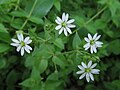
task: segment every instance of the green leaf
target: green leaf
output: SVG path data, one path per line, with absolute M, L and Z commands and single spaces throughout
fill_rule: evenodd
M 6 65 L 6 59 L 4 58 L 0 58 L 0 69 L 4 68 Z
M 10 48 L 11 47 L 7 44 L 0 43 L 0 53 L 2 53 L 8 51 Z
M 109 0 L 111 1 L 107 2 L 109 8 L 111 12 L 112 16 L 116 15 L 116 13 L 118 9 L 119 7 L 120 9 L 120 2 L 117 0 Z
M 0 5 L 3 4 L 7 4 L 18 1 L 16 0 L 0 0 Z
M 59 12 L 61 9 L 60 0 L 55 0 L 54 5 Z
M 55 45 L 58 47 L 62 49 L 64 49 L 64 44 L 61 38 L 57 38 L 54 42 L 54 46 Z
M 63 60 L 56 56 L 53 56 L 52 61 L 56 64 L 60 66 L 62 68 L 66 67 L 65 66 L 64 62 L 62 61 Z
M 117 55 L 120 54 L 120 39 L 116 39 L 116 40 L 111 41 L 108 46 L 107 50 L 111 53 L 113 53 Z
M 40 61 L 39 68 L 40 73 L 42 73 L 47 69 L 48 65 L 48 60 L 43 59 Z
M 37 17 L 30 17 L 29 20 L 34 23 L 38 24 L 43 25 L 43 20 L 41 18 Z
M 75 36 L 74 36 L 72 44 L 74 49 L 78 49 L 80 44 L 81 44 L 81 40 L 77 32 L 76 32 Z
M 20 29 L 24 22 L 22 19 L 18 18 L 14 19 L 14 20 L 11 24 L 12 27 L 16 29 Z
M 26 87 L 34 87 L 35 83 L 35 80 L 31 78 L 29 78 L 25 80 L 21 83 L 18 84 Z
M 0 40 L 5 42 L 9 43 L 11 39 L 10 40 L 10 36 L 8 32 L 2 23 L 0 23 Z
M 23 10 L 19 10 L 21 11 L 14 11 L 9 14 L 16 17 L 27 17 L 27 13 Z
M 41 18 L 45 16 L 50 10 L 52 7 L 54 3 L 54 0 L 37 0 L 37 4 L 36 4 L 32 13 L 32 16 L 36 16 Z M 30 13 L 31 10 L 35 1 L 36 0 L 28 0 L 30 1 L 26 1 L 26 5 L 25 10 L 27 13 Z

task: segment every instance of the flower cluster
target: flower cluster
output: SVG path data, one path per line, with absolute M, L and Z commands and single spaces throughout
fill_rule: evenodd
M 69 14 L 67 14 L 63 13 L 62 16 L 62 18 L 58 17 L 57 17 L 55 21 L 58 25 L 54 28 L 57 30 L 59 30 L 59 34 L 62 34 L 60 33 L 64 32 L 65 36 L 68 36 L 68 34 L 72 34 L 71 28 L 75 28 L 76 26 L 73 24 L 72 23 L 76 20 L 72 19 L 69 20 Z M 92 65 L 92 60 L 88 62 L 88 65 L 86 65 L 83 61 L 80 66 L 79 64 L 78 67 L 81 70 L 75 73 L 78 74 L 83 74 L 78 78 L 80 79 L 84 78 L 85 76 L 88 83 L 90 81 L 90 78 L 93 82 L 94 80 L 93 74 L 99 74 L 100 70 L 96 69 L 93 68 L 96 67 L 97 63 L 96 63 Z M 29 52 L 33 49 L 28 45 L 33 41 L 29 38 L 31 37 L 26 37 L 24 40 L 24 37 L 22 33 L 17 33 L 17 38 L 19 39 L 12 39 L 13 43 L 11 43 L 11 45 L 16 47 L 17 48 L 16 50 L 21 53 L 21 56 L 23 56 L 25 51 L 28 53 L 31 53 Z M 90 50 L 91 54 L 96 53 L 97 53 L 97 49 L 98 47 L 102 47 L 102 45 L 103 43 L 97 40 L 102 36 L 100 35 L 98 35 L 97 33 L 92 37 L 91 33 L 90 35 L 89 33 L 87 38 L 86 36 L 84 39 L 87 43 L 82 47 L 86 49 L 84 50 L 88 50 L 90 47 Z

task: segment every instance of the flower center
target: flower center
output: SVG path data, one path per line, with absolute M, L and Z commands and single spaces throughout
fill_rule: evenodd
M 62 22 L 62 27 L 65 27 L 67 25 L 66 22 Z
M 22 47 L 25 46 L 25 42 L 21 41 L 21 43 L 20 43 Z
M 86 72 L 90 72 L 92 70 L 90 68 L 86 68 L 85 71 Z
M 90 43 L 91 45 L 95 44 L 94 40 L 91 40 Z

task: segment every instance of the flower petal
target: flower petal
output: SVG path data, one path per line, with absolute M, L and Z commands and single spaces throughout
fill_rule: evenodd
M 22 33 L 18 34 L 17 35 L 19 41 L 23 41 L 24 38 Z
M 87 65 L 89 69 L 91 67 L 92 63 L 92 61 L 89 61 L 88 65 Z
M 93 40 L 95 40 L 97 36 L 97 33 L 93 36 Z
M 85 48 L 89 48 L 90 47 L 90 43 L 88 43 L 83 46 Z
M 16 39 L 11 39 L 12 41 L 16 43 L 21 43 Z
M 66 16 L 64 12 L 62 15 L 62 21 L 65 21 L 66 20 Z
M 87 73 L 86 76 L 87 83 L 88 82 L 90 81 L 89 73 Z
M 98 35 L 95 39 L 97 41 L 101 36 L 102 35 Z
M 72 24 L 68 24 L 67 27 L 70 28 L 75 28 L 76 26 Z
M 26 37 L 24 40 L 25 44 L 30 38 L 30 37 Z
M 102 42 L 98 41 L 96 41 L 95 44 L 99 45 L 104 44 Z
M 83 69 L 85 68 L 80 65 L 78 65 L 78 68 L 82 70 L 85 70 Z
M 96 49 L 95 45 L 91 46 L 93 47 L 93 51 L 96 53 L 97 53 L 97 49 Z
M 25 43 L 28 44 L 29 44 L 33 41 L 31 40 L 29 40 Z
M 91 46 L 90 49 L 91 54 L 93 54 L 93 46 Z
M 24 47 L 22 47 L 21 50 L 21 56 L 25 55 L 24 54 Z
M 21 44 L 16 43 L 12 43 L 9 45 L 15 46 L 16 46 L 16 47 L 20 45 Z
M 92 68 L 92 70 L 95 66 L 96 68 L 97 63 L 93 64 L 90 68 Z
M 67 26 L 66 29 L 71 35 L 72 33 L 72 32 Z
M 29 45 L 25 45 L 26 48 L 30 50 L 32 50 L 32 49 Z
M 99 74 L 100 70 L 98 69 L 93 69 L 92 68 L 91 73 L 95 74 Z
M 25 47 L 26 52 L 30 53 L 30 52 L 29 48 Z
M 84 40 L 89 43 L 91 41 L 89 39 L 85 37 Z
M 57 30 L 58 30 L 63 26 L 59 25 L 54 28 Z
M 82 66 L 85 68 L 87 68 L 87 65 L 83 62 L 81 62 Z
M 66 37 L 68 34 L 66 28 L 64 28 L 64 33 Z
M 26 45 L 27 44 L 29 44 L 33 41 L 29 39 L 31 38 L 30 37 L 26 37 L 24 41 Z
M 61 24 L 61 21 L 60 23 L 58 19 L 57 19 L 54 21 L 58 24 Z
M 21 45 L 19 45 L 16 50 L 18 51 L 16 52 L 19 52 L 21 48 Z
M 89 40 L 92 40 L 92 36 L 88 33 L 88 36 Z
M 67 12 L 66 16 L 65 21 L 68 21 L 69 15 Z
M 75 20 L 76 19 L 72 19 L 68 21 L 67 24 L 70 24 L 74 22 Z
M 87 73 L 83 73 L 79 78 L 80 79 L 84 78 L 86 74 Z
M 62 21 L 60 17 L 57 17 L 58 22 L 62 23 Z
M 90 72 L 89 75 L 92 81 L 94 81 L 94 77 Z
M 83 71 L 80 71 L 76 72 L 76 74 L 81 74 L 85 72 Z
M 59 35 L 63 32 L 64 28 L 62 27 L 59 31 Z

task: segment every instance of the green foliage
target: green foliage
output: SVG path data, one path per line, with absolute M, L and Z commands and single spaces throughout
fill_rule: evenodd
M 120 30 L 120 0 L 0 0 L 0 90 L 96 90 L 120 90 Z M 76 74 L 77 69 L 78 71 L 77 65 L 81 64 L 82 61 L 86 63 L 90 61 L 91 59 L 94 63 L 98 63 L 97 67 L 101 70 L 99 75 L 95 76 L 95 82 L 86 83 L 84 79 L 79 81 L 79 78 Z M 32 39 L 32 43 L 30 44 L 33 49 L 30 54 L 25 53 L 25 54 L 22 58 L 15 48 L 10 45 L 11 41 L 12 43 L 11 38 L 16 38 L 16 31 L 20 31 L 19 30 L 23 31 L 24 37 L 28 36 Z M 58 30 L 55 30 L 56 23 L 55 22 L 56 16 L 62 17 L 61 16 L 63 12 L 68 13 L 70 18 L 76 19 L 75 22 L 76 28 L 72 29 L 72 34 L 66 37 L 62 34 L 58 36 Z M 101 41 L 103 42 L 103 46 L 97 50 L 97 54 L 92 54 L 88 51 L 84 51 L 83 45 L 85 44 L 84 37 L 86 37 L 89 32 L 93 35 L 96 33 L 101 34 L 100 42 Z

